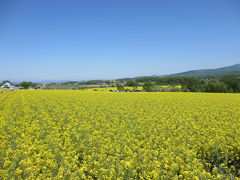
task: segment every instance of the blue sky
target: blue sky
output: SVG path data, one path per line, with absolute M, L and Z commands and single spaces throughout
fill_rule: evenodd
M 240 0 L 137 0 L 30 0 L 0 0 L 0 80 L 9 79 L 14 81 L 29 80 L 33 81 L 48 80 L 78 80 L 101 79 L 110 79 L 148 75 L 161 75 L 201 68 L 215 68 L 240 63 Z

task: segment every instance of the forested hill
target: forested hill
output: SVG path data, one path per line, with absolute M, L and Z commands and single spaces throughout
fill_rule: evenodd
M 198 77 L 213 76 L 231 75 L 239 76 L 240 78 L 240 63 L 238 64 L 234 64 L 236 65 L 229 66 L 213 69 L 206 69 L 194 70 L 178 73 L 168 75 L 164 75 L 158 76 L 159 75 L 149 76 L 145 76 L 130 78 L 124 78 L 118 79 L 116 80 L 125 81 L 129 80 L 144 79 L 149 79 L 147 80 L 155 79 L 161 77 L 159 78 L 168 77 L 173 77 L 190 76 Z
M 223 75 L 227 74 L 240 75 L 240 64 L 236 64 L 234 65 L 225 67 L 214 69 L 209 69 L 193 70 L 184 72 L 173 74 L 170 75 L 173 76 L 214 76 Z

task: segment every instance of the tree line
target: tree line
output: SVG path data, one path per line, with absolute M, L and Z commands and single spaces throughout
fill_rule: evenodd
M 169 88 L 169 91 L 176 91 L 197 92 L 209 92 L 230 93 L 239 93 L 240 91 L 240 79 L 238 76 L 230 75 L 223 75 L 225 76 L 213 77 L 206 77 L 202 78 L 198 77 L 188 77 L 190 76 L 185 77 L 181 76 L 177 77 L 172 76 L 166 77 L 145 77 L 137 78 L 133 80 L 130 80 L 126 81 L 125 85 L 127 86 L 136 87 L 142 85 L 144 91 L 152 92 L 153 91 L 162 91 L 162 88 L 156 88 L 157 85 L 168 85 L 173 88 L 171 88 Z M 178 86 L 176 85 L 181 85 L 181 89 L 173 87 Z M 119 85 L 118 86 L 121 90 L 123 87 Z

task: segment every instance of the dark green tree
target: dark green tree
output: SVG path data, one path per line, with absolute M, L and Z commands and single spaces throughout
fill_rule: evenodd
M 237 77 L 233 75 L 224 75 L 226 76 L 222 76 L 220 79 L 220 81 L 225 83 L 227 85 L 228 91 L 229 92 L 236 92 L 234 93 L 240 92 L 240 79 Z
M 24 81 L 20 83 L 20 87 L 21 86 L 25 89 L 27 89 L 34 83 L 30 82 Z
M 139 85 L 136 81 L 132 80 L 128 80 L 126 83 L 126 86 L 133 87 L 137 87 Z
M 204 91 L 204 83 L 205 85 L 204 81 L 202 81 L 194 77 L 188 77 L 184 79 L 183 78 L 181 85 L 182 83 L 182 88 L 185 89 L 186 89 L 192 92 L 199 92 Z
M 143 90 L 149 92 L 153 91 L 154 86 L 152 82 L 145 82 L 143 85 Z
M 124 86 L 123 85 L 118 83 L 117 86 L 117 90 L 120 91 L 124 91 Z
M 205 89 L 206 92 L 215 92 L 226 93 L 228 91 L 227 86 L 224 82 L 215 81 L 211 81 L 207 83 Z

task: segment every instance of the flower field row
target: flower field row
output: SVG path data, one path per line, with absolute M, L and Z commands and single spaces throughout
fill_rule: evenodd
M 240 94 L 177 93 L 128 93 L 94 92 L 54 90 L 20 90 L 14 92 L 10 92 L 0 95 L 0 179 L 137 179 L 236 179 L 240 177 Z

